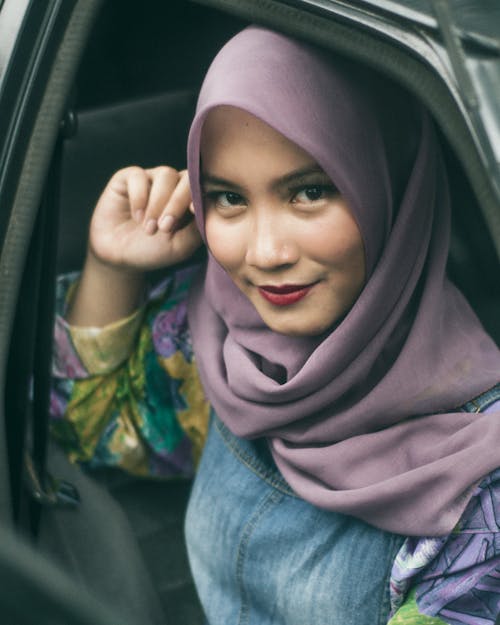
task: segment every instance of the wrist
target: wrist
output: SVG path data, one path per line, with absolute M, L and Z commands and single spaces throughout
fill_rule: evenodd
M 111 280 L 116 281 L 123 281 L 135 283 L 139 282 L 143 284 L 145 280 L 145 272 L 141 269 L 124 265 L 114 264 L 100 258 L 89 248 L 87 251 L 84 267 L 84 273 L 98 274 Z
M 68 306 L 66 318 L 70 324 L 78 326 L 95 326 L 102 327 L 130 315 L 143 304 L 146 280 L 144 272 L 130 268 L 120 267 L 104 262 L 97 258 L 89 249 L 82 274 L 74 296 Z

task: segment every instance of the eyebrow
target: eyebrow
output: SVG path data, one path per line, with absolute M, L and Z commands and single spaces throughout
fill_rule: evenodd
M 300 168 L 292 171 L 272 181 L 271 186 L 272 187 L 277 189 L 313 175 L 322 175 L 329 179 L 327 175 L 319 165 L 313 165 Z M 207 172 L 202 172 L 201 179 L 202 186 L 207 185 L 220 186 L 241 191 L 245 190 L 241 186 L 227 179 L 213 175 Z

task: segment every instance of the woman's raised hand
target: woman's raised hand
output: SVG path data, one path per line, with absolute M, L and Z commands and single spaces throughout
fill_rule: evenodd
M 187 172 L 163 166 L 150 169 L 131 167 L 120 170 L 113 175 L 98 201 L 91 221 L 88 252 L 83 270 L 66 312 L 66 318 L 69 323 L 78 326 L 101 327 L 130 315 L 143 301 L 146 273 L 151 270 L 168 267 L 188 259 L 202 243 L 190 210 L 191 196 Z
M 190 210 L 191 196 L 187 171 L 178 171 L 165 165 L 149 169 L 130 167 L 117 171 L 112 177 L 103 192 L 95 208 L 90 227 L 89 250 L 100 262 L 118 269 L 146 271 L 170 266 L 188 259 L 202 243 Z

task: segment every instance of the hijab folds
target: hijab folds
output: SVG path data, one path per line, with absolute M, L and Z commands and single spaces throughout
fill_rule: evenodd
M 464 298 L 445 277 L 450 211 L 446 177 L 430 119 L 414 100 L 384 83 L 375 84 L 367 72 L 305 44 L 260 27 L 249 27 L 230 40 L 213 61 L 202 87 L 188 142 L 188 166 L 197 222 L 203 235 L 204 218 L 200 180 L 200 140 L 205 117 L 214 106 L 231 105 L 253 114 L 308 152 L 319 164 L 348 201 L 361 232 L 366 253 L 366 285 L 353 306 L 339 324 L 323 337 L 291 337 L 272 332 L 210 253 L 206 270 L 190 297 L 189 319 L 197 361 L 206 394 L 218 416 L 236 436 L 248 438 L 266 437 L 277 467 L 297 494 L 316 506 L 355 516 L 386 530 L 406 535 L 433 536 L 450 533 L 463 511 L 473 487 L 482 477 L 500 465 L 500 413 L 470 414 L 457 408 L 498 383 L 500 355 L 493 341 L 487 336 Z M 278 369 L 285 374 L 278 379 L 271 374 Z

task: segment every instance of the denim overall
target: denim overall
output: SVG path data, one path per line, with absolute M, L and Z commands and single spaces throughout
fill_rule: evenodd
M 193 488 L 186 519 L 186 536 L 190 563 L 208 625 L 386 625 L 389 618 L 389 579 L 395 557 L 406 537 L 382 531 L 350 516 L 317 508 L 296 496 L 278 472 L 264 441 L 247 441 L 234 436 L 217 417 L 213 415 L 209 434 Z M 462 411 L 479 412 L 500 399 L 500 385 L 463 406 Z

